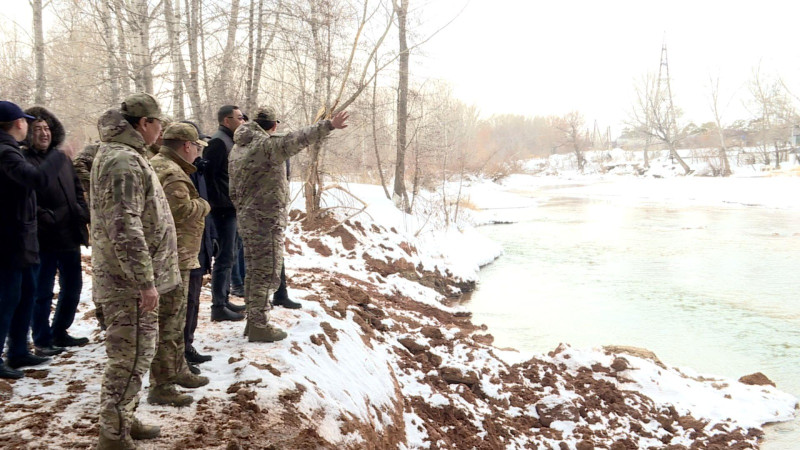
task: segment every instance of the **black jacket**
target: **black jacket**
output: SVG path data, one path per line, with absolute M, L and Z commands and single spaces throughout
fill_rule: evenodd
M 201 268 L 195 270 L 199 270 L 204 274 L 208 273 L 212 268 L 213 248 L 213 242 L 217 237 L 211 216 L 207 215 L 205 219 L 205 226 L 198 257 Z M 190 177 L 201 198 L 208 200 L 208 192 L 204 173 L 207 168 L 207 161 L 199 156 L 193 163 L 197 167 L 197 171 L 191 174 Z
M 34 189 L 45 187 L 57 177 L 58 169 L 69 160 L 62 152 L 51 152 L 38 167 L 28 162 L 23 155 L 17 141 L 9 134 L 0 129 L 0 269 L 16 269 L 28 267 L 39 263 L 36 214 L 37 206 Z
M 65 159 L 58 172 L 57 178 L 45 187 L 36 189 L 37 203 L 38 238 L 40 250 L 48 252 L 78 250 L 81 245 L 88 245 L 88 235 L 89 211 L 85 199 L 82 185 L 70 161 Z M 26 159 L 38 168 L 42 164 L 49 153 L 56 152 L 65 139 L 64 129 L 60 121 L 46 109 L 41 107 L 33 107 L 26 110 L 27 114 L 47 121 L 52 137 L 50 147 L 44 151 L 38 151 L 32 147 L 32 127 L 29 128 L 28 138 L 23 148 Z
M 235 208 L 229 196 L 229 181 L 228 162 L 229 154 L 233 145 L 233 134 L 227 127 L 220 125 L 218 130 L 212 137 L 203 153 L 203 159 L 207 160 L 207 166 L 205 172 L 205 177 L 208 190 L 208 201 L 211 207 L 212 211 L 233 211 Z

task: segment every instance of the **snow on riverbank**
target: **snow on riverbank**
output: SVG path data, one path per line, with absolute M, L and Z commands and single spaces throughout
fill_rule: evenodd
M 366 212 L 340 224 L 330 219 L 311 228 L 301 221 L 302 213 L 294 211 L 287 235 L 287 267 L 291 295 L 303 303 L 303 310 L 275 309 L 273 320 L 290 334 L 286 340 L 271 344 L 250 344 L 242 336 L 243 323 L 210 323 L 208 291 L 204 293 L 195 346 L 215 358 L 201 367 L 212 383 L 193 392 L 196 402 L 181 409 L 140 404 L 139 417 L 162 425 L 162 436 L 153 442 L 140 442 L 144 448 L 402 448 L 612 448 L 664 448 L 667 444 L 756 448 L 761 424 L 792 418 L 796 399 L 769 386 L 746 386 L 736 381 L 691 377 L 638 356 L 560 347 L 549 355 L 526 355 L 493 347 L 491 331 L 473 323 L 465 310 L 448 298 L 475 287 L 478 267 L 497 257 L 501 250 L 468 226 L 433 232 L 429 216 L 417 218 L 399 213 L 375 186 L 351 185 L 350 190 L 369 205 Z M 11 447 L 90 448 L 97 436 L 96 412 L 105 353 L 92 309 L 88 274 L 74 335 L 92 335 L 92 343 L 59 356 L 50 363 L 26 372 L 26 379 L 0 383 L 1 422 L 0 439 Z M 493 194 L 489 186 L 473 189 L 473 202 L 481 195 L 500 206 L 519 201 Z M 327 199 L 348 206 L 346 200 Z

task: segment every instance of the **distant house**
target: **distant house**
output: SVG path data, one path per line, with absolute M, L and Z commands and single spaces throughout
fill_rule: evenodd
M 793 148 L 797 148 L 800 147 L 800 125 L 794 125 L 792 128 L 792 134 L 790 138 L 790 144 Z

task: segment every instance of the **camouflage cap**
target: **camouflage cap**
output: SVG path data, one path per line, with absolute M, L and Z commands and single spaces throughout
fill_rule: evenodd
M 203 147 L 208 145 L 205 141 L 201 140 L 195 127 L 190 124 L 180 122 L 169 125 L 163 134 L 163 140 L 177 140 L 194 142 Z
M 273 121 L 279 123 L 281 122 L 277 118 L 277 113 L 276 109 L 270 106 L 264 106 L 257 109 L 256 116 L 256 120 L 262 120 Z
M 157 101 L 152 95 L 143 92 L 141 93 L 132 94 L 125 98 L 120 107 L 120 112 L 124 115 L 132 117 L 136 117 L 155 118 L 161 120 L 163 117 L 162 113 Z

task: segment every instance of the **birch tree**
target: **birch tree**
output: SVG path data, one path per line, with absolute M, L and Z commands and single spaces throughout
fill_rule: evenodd
M 43 20 L 42 16 L 43 8 L 42 0 L 31 0 L 30 4 L 32 8 L 33 18 L 34 40 L 34 51 L 35 61 L 36 79 L 34 103 L 38 105 L 45 105 L 46 84 L 45 63 L 45 50 L 43 28 Z

